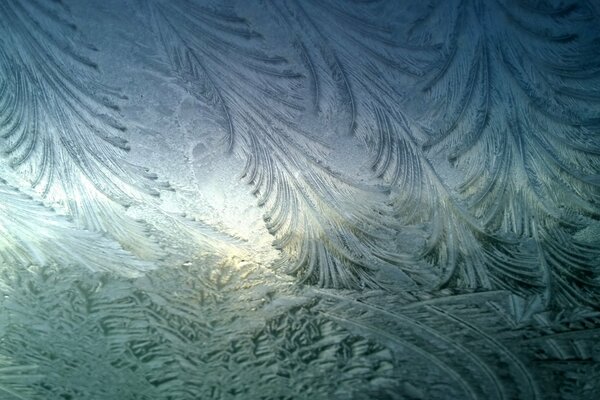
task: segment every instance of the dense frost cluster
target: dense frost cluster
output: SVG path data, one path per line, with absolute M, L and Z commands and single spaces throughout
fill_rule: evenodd
M 600 9 L 595 0 L 0 0 L 0 400 L 393 399 L 595 399 L 600 388 Z

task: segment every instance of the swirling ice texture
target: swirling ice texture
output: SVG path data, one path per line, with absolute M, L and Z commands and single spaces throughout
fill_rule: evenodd
M 0 399 L 499 399 L 594 398 L 600 389 L 600 312 L 600 8 L 594 1 L 472 0 L 387 1 L 383 0 L 270 0 L 244 1 L 178 0 L 76 1 L 8 0 L 0 4 L 0 307 Z

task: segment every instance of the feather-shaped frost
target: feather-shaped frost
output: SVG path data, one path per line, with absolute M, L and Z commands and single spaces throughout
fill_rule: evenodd
M 24 2 L 11 0 L 0 4 L 0 146 L 11 164 L 35 189 L 48 203 L 66 210 L 79 227 L 100 232 L 108 232 L 129 248 L 147 256 L 157 251 L 146 236 L 142 224 L 124 216 L 124 208 L 139 200 L 157 195 L 161 185 L 153 174 L 126 161 L 127 142 L 119 136 L 126 129 L 119 121 L 117 101 L 124 98 L 118 91 L 100 84 L 94 76 L 99 67 L 84 54 L 93 52 L 93 47 L 81 51 L 83 46 L 70 39 L 77 34 L 77 28 L 64 17 L 64 5 L 36 1 Z
M 116 242 L 104 237 L 100 233 L 81 229 L 65 217 L 48 208 L 41 202 L 0 180 L 0 268 L 25 268 L 31 265 L 46 266 L 53 264 L 88 268 L 93 271 L 110 271 L 129 276 L 136 276 L 152 267 L 150 263 L 141 261 L 125 250 Z
M 153 1 L 149 5 L 154 28 L 172 72 L 181 86 L 205 104 L 210 104 L 221 116 L 226 148 L 246 159 L 246 167 L 242 174 L 257 196 L 259 204 L 264 207 L 267 227 L 275 237 L 275 246 L 284 250 L 283 267 L 303 281 L 323 286 L 340 287 L 375 286 L 380 285 L 375 276 L 383 270 L 390 276 L 395 275 L 401 285 L 411 285 L 413 281 L 426 284 L 433 278 L 426 269 L 394 246 L 395 228 L 382 213 L 385 207 L 374 202 L 371 198 L 383 199 L 377 188 L 358 185 L 326 166 L 318 156 L 327 153 L 325 141 L 320 139 L 321 132 L 302 127 L 298 119 L 305 110 L 303 76 L 294 70 L 288 59 L 259 49 L 261 35 L 249 27 L 247 23 L 230 9 L 204 6 L 192 1 L 161 2 Z
M 514 278 L 538 290 L 543 286 L 540 276 L 532 273 L 534 261 L 514 241 L 500 238 L 489 232 L 454 198 L 447 177 L 439 173 L 421 149 L 420 140 L 406 114 L 408 104 L 417 104 L 422 100 L 411 97 L 410 86 L 413 82 L 433 73 L 441 56 L 439 43 L 412 43 L 394 20 L 397 15 L 392 3 L 380 2 L 344 6 L 335 2 L 270 2 L 274 13 L 292 33 L 298 50 L 305 61 L 307 77 L 312 80 L 317 114 L 327 113 L 323 108 L 326 97 L 346 118 L 338 121 L 346 130 L 361 139 L 372 155 L 372 171 L 393 186 L 392 202 L 402 231 L 410 232 L 417 228 L 422 229 L 423 245 L 411 247 L 414 256 L 427 262 L 436 270 L 439 285 L 445 285 L 458 276 L 452 284 L 491 287 L 496 284 L 486 271 L 484 265 L 493 265 L 493 269 L 505 271 L 520 262 L 523 270 Z M 356 54 L 369 54 L 357 59 Z
M 598 202 L 600 191 L 596 181 L 600 168 L 599 149 L 598 74 L 597 40 L 600 35 L 597 18 L 584 2 L 567 5 L 548 2 L 536 4 L 526 1 L 508 2 L 499 0 L 487 2 L 466 1 L 432 2 L 422 10 L 426 18 L 420 18 L 410 28 L 411 41 L 423 44 L 441 44 L 441 56 L 432 70 L 416 83 L 423 99 L 418 109 L 408 107 L 425 134 L 422 148 L 437 175 L 455 171 L 445 182 L 452 188 L 451 197 L 484 232 L 496 238 L 516 241 L 528 257 L 514 259 L 502 269 L 495 268 L 506 255 L 498 254 L 477 268 L 487 268 L 495 286 L 517 289 L 533 283 L 544 288 L 545 297 L 549 303 L 598 305 L 598 246 L 579 239 L 576 233 L 598 220 Z M 529 275 L 530 279 L 524 280 L 518 275 Z

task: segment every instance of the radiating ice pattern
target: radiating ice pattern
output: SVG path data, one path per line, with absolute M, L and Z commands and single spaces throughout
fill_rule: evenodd
M 229 0 L 0 0 L 0 400 L 331 399 L 595 399 L 600 391 L 600 5 L 595 0 Z

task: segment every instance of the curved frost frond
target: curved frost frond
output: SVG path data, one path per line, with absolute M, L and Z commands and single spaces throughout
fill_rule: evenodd
M 412 253 L 436 270 L 439 285 L 444 285 L 460 274 L 460 285 L 492 287 L 494 278 L 487 275 L 481 265 L 492 264 L 503 271 L 511 269 L 519 262 L 525 269 L 514 278 L 539 291 L 542 286 L 542 278 L 532 270 L 533 260 L 517 248 L 513 241 L 498 238 L 486 231 L 453 197 L 445 178 L 438 173 L 420 148 L 420 140 L 404 112 L 407 104 L 419 103 L 420 99 L 409 97 L 410 92 L 402 90 L 417 79 L 421 79 L 434 71 L 441 54 L 437 43 L 411 43 L 393 21 L 396 16 L 393 2 L 379 2 L 362 4 L 344 5 L 334 2 L 289 2 L 270 2 L 275 13 L 293 33 L 298 51 L 303 59 L 312 88 L 314 108 L 318 114 L 327 114 L 328 101 L 346 118 L 341 121 L 349 132 L 360 138 L 368 148 L 372 156 L 371 167 L 375 174 L 390 183 L 394 188 L 392 198 L 396 218 L 402 225 L 402 230 L 409 232 L 414 229 L 424 230 L 422 243 L 411 247 Z
M 416 82 L 423 98 L 418 110 L 413 106 L 411 110 L 424 134 L 422 151 L 431 162 L 433 169 L 452 189 L 451 196 L 483 230 L 494 237 L 515 240 L 528 256 L 525 265 L 520 258 L 511 260 L 512 266 L 502 262 L 502 254 L 482 264 L 490 278 L 509 288 L 527 287 L 532 281 L 524 281 L 517 275 L 528 274 L 544 288 L 546 300 L 554 303 L 599 305 L 597 247 L 577 237 L 577 233 L 599 217 L 600 191 L 597 178 L 600 172 L 600 78 L 600 59 L 597 52 L 598 20 L 584 2 L 567 5 L 550 2 L 465 1 L 431 1 L 410 29 L 410 40 L 423 45 L 441 44 L 441 56 L 428 73 Z M 500 271 L 494 267 L 501 262 L 505 266 Z
M 94 271 L 110 271 L 129 276 L 138 276 L 141 272 L 151 268 L 151 264 L 140 260 L 121 248 L 119 244 L 104 237 L 100 233 L 79 229 L 70 221 L 24 193 L 0 180 L 0 269 L 26 267 L 33 264 L 44 266 L 52 264 L 59 264 L 67 266 L 82 266 Z
M 211 106 L 220 116 L 225 135 L 226 147 L 245 159 L 247 164 L 243 174 L 266 211 L 265 218 L 268 229 L 276 237 L 275 245 L 285 251 L 282 263 L 289 272 L 299 276 L 303 281 L 324 286 L 338 287 L 381 286 L 377 274 L 393 277 L 402 285 L 411 285 L 415 282 L 426 283 L 432 280 L 432 275 L 414 260 L 401 254 L 393 242 L 397 231 L 382 210 L 378 211 L 373 199 L 384 200 L 377 188 L 361 187 L 328 168 L 315 154 L 324 155 L 328 150 L 319 130 L 306 128 L 299 123 L 299 118 L 307 110 L 306 94 L 312 90 L 315 101 L 319 102 L 317 84 L 306 85 L 306 78 L 297 72 L 287 58 L 268 53 L 261 35 L 253 30 L 247 22 L 230 9 L 205 6 L 193 1 L 155 1 L 150 2 L 149 13 L 169 67 L 179 84 L 200 101 Z
M 443 285 L 508 289 L 523 294 L 536 294 L 561 303 L 598 305 L 596 248 L 572 236 L 598 217 L 598 175 L 600 170 L 597 109 L 589 105 L 598 103 L 598 56 L 593 13 L 584 5 L 559 6 L 552 3 L 464 1 L 409 4 L 400 11 L 392 2 L 343 3 L 339 2 L 269 2 L 287 29 L 291 28 L 310 83 L 314 110 L 322 114 L 328 96 L 340 105 L 349 131 L 357 134 L 371 151 L 375 173 L 394 185 L 393 202 L 398 220 L 406 226 L 425 226 L 426 244 L 417 253 L 437 268 Z
M 547 393 L 560 393 L 561 397 L 577 399 L 584 393 L 592 397 L 597 384 L 583 386 L 581 382 L 595 382 L 598 375 L 597 364 L 594 359 L 600 316 L 598 312 L 584 307 L 547 311 L 539 300 L 527 300 L 508 291 L 491 291 L 475 293 L 450 290 L 396 294 L 387 294 L 375 291 L 358 293 L 323 290 L 314 290 L 321 299 L 315 308 L 354 334 L 385 343 L 393 349 L 395 359 L 411 366 L 398 379 L 414 383 L 421 389 L 420 398 L 443 398 L 502 399 L 513 398 L 542 399 L 547 397 Z M 428 385 L 420 379 L 443 383 L 439 385 Z M 562 379 L 566 374 L 574 379 Z
M 450 296 L 438 293 L 425 300 L 413 298 L 403 299 L 399 296 L 385 296 L 373 293 L 365 295 L 347 294 L 319 291 L 319 296 L 323 298 L 319 306 L 324 314 L 355 334 L 378 340 L 394 349 L 394 356 L 411 366 L 407 377 L 400 377 L 416 383 L 425 377 L 444 384 L 428 386 L 424 381 L 419 386 L 423 392 L 422 398 L 506 399 L 515 398 L 542 399 L 543 395 L 538 381 L 539 369 L 533 362 L 531 353 L 522 353 L 514 345 L 516 339 L 525 334 L 517 329 L 509 330 L 510 334 L 504 335 L 509 325 L 503 314 L 510 305 L 511 293 L 503 291 L 491 291 L 484 293 L 454 293 Z M 502 366 L 501 372 L 497 367 L 499 362 Z
M 2 398 L 11 399 L 27 400 L 33 394 L 33 390 L 31 390 L 31 384 L 39 380 L 40 376 L 36 374 L 36 367 L 33 365 L 15 365 L 10 360 L 10 359 L 0 355 L 0 394 L 2 394 Z
M 74 43 L 70 38 L 77 33 L 76 27 L 65 19 L 63 5 L 35 1 L 23 2 L 10 0 L 0 3 L 0 146 L 14 168 L 50 203 L 66 210 L 80 227 L 101 232 L 108 232 L 124 244 L 143 253 L 153 252 L 151 244 L 140 224 L 124 216 L 124 208 L 145 196 L 156 196 L 161 185 L 155 182 L 155 177 L 142 168 L 130 164 L 124 159 L 128 148 L 127 142 L 119 136 L 126 129 L 118 121 L 118 106 L 115 101 L 122 97 L 116 90 L 100 85 L 94 77 L 98 66 L 83 54 L 93 49 Z

